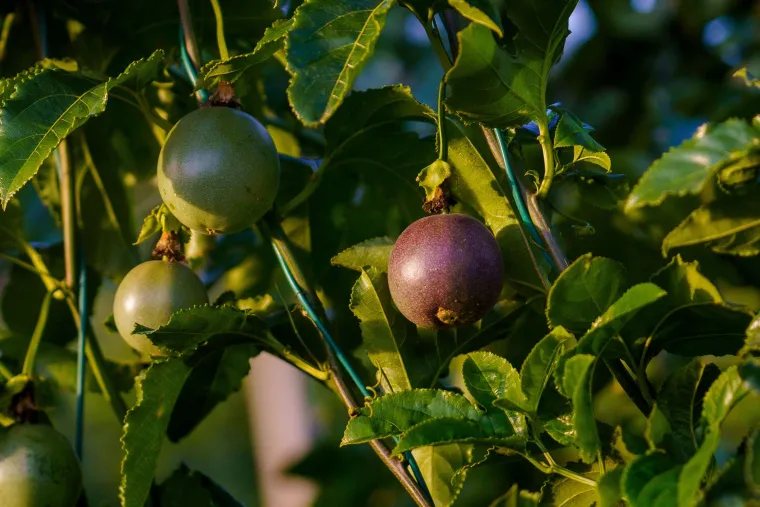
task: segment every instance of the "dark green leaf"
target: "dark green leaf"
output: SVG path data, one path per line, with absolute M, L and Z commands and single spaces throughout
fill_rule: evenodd
M 705 367 L 699 360 L 692 360 L 691 362 L 676 370 L 667 378 L 657 397 L 657 406 L 669 423 L 674 439 L 675 449 L 680 457 L 688 457 L 696 451 L 698 443 L 695 431 L 698 414 L 695 413 L 696 395 Z
M 288 70 L 293 76 L 287 91 L 293 109 L 305 125 L 314 125 L 326 122 L 335 112 L 351 89 L 354 81 L 373 52 L 375 44 L 384 26 L 387 13 L 394 4 L 394 0 L 357 0 L 350 2 L 338 0 L 307 0 L 296 11 L 292 28 L 286 39 Z
M 429 419 L 448 417 L 479 422 L 484 414 L 477 410 L 464 396 L 447 391 L 415 389 L 410 391 L 387 394 L 374 400 L 371 405 L 360 408 L 357 416 L 348 422 L 341 445 L 356 444 L 379 438 L 401 434 L 416 425 Z
M 446 77 L 450 90 L 447 106 L 468 121 L 477 121 L 491 127 L 505 128 L 520 125 L 531 120 L 546 118 L 546 88 L 549 71 L 561 56 L 568 31 L 568 19 L 577 4 L 577 0 L 551 0 L 537 9 L 531 0 L 518 0 L 505 3 L 506 13 L 519 32 L 514 41 L 515 55 L 498 45 L 491 31 L 482 25 L 472 24 L 458 34 L 460 52 L 454 65 Z
M 663 255 L 675 248 L 704 244 L 717 253 L 745 256 L 757 255 L 760 251 L 760 199 L 753 195 L 719 199 L 697 209 L 665 237 L 662 244 Z
M 671 505 L 677 505 L 677 492 L 680 467 L 676 467 L 674 462 L 664 453 L 660 451 L 655 451 L 639 457 L 627 465 L 622 478 L 622 486 L 624 497 L 632 507 L 647 507 Z
M 742 120 L 733 119 L 705 131 L 701 129 L 693 138 L 672 149 L 655 162 L 644 174 L 632 191 L 626 204 L 626 210 L 630 211 L 645 206 L 659 205 L 669 196 L 683 196 L 702 192 L 716 171 L 726 163 L 734 162 L 743 157 L 753 150 L 757 150 L 757 142 L 760 137 L 759 131 Z
M 522 404 L 527 412 L 532 414 L 536 413 L 544 390 L 551 379 L 559 359 L 565 351 L 575 344 L 574 336 L 561 327 L 556 327 L 533 348 L 523 364 L 520 375 L 522 391 L 525 396 L 525 400 Z
M 520 490 L 517 484 L 513 484 L 509 491 L 491 503 L 489 507 L 538 507 L 541 500 L 541 492 L 535 493 L 524 490 Z
M 432 445 L 437 445 L 455 443 L 464 443 L 493 445 L 511 449 L 524 449 L 525 441 L 522 437 L 514 435 L 505 435 L 489 424 L 485 424 L 481 421 L 476 421 L 451 417 L 440 417 L 422 422 L 410 428 L 402 435 L 392 453 L 397 455 L 410 450 Z
M 385 237 L 379 237 L 366 240 L 339 253 L 331 259 L 331 264 L 362 272 L 364 267 L 370 266 L 380 272 L 386 272 L 391 251 L 395 242 L 391 238 Z
M 136 386 L 137 400 L 135 404 L 128 412 L 125 419 L 122 440 L 124 455 L 121 471 L 120 497 L 123 507 L 143 507 L 150 491 L 158 458 L 174 406 L 184 384 L 191 372 L 191 368 L 180 359 L 170 359 L 165 361 L 154 363 L 138 377 Z
M 266 324 L 250 312 L 239 310 L 230 306 L 214 306 L 208 305 L 179 311 L 175 313 L 167 324 L 157 329 L 152 329 L 137 325 L 134 333 L 147 335 L 151 341 L 165 353 L 173 355 L 181 355 L 201 345 L 215 337 L 220 342 L 227 343 L 231 341 L 246 341 L 250 343 L 263 344 L 268 333 Z
M 258 354 L 259 350 L 257 346 L 252 344 L 241 344 L 215 350 L 207 354 L 196 364 L 186 381 L 175 404 L 167 431 L 167 435 L 172 442 L 176 442 L 188 435 L 217 405 L 225 400 L 233 393 L 240 389 L 242 381 L 250 370 L 250 359 Z
M 499 37 L 503 37 L 503 28 L 501 20 L 501 9 L 503 8 L 504 0 L 449 0 L 449 4 L 463 16 L 474 22 L 484 26 L 496 33 Z
M 666 300 L 671 306 L 676 307 L 693 303 L 722 303 L 723 300 L 718 290 L 711 281 L 699 272 L 699 264 L 695 262 L 684 262 L 680 255 L 676 255 L 666 266 L 652 276 L 650 281 L 665 289 L 668 293 Z
M 0 107 L 0 196 L 4 208 L 12 196 L 29 180 L 33 177 L 44 161 L 65 137 L 92 117 L 102 113 L 105 109 L 109 93 L 116 86 L 134 83 L 138 87 L 146 85 L 157 72 L 162 63 L 163 52 L 159 50 L 149 57 L 132 63 L 119 76 L 105 80 L 96 80 L 88 74 L 66 71 L 56 67 L 50 68 L 36 67 L 0 86 L 4 91 Z
M 547 305 L 547 316 L 551 326 L 562 326 L 572 331 L 585 332 L 598 316 L 604 313 L 625 291 L 625 269 L 623 265 L 610 259 L 599 257 L 592 257 L 590 253 L 580 257 L 561 273 L 550 290 Z
M 662 448 L 666 447 L 664 443 L 671 433 L 671 426 L 667 418 L 657 403 L 655 403 L 647 419 L 646 429 L 644 435 L 649 445 L 650 449 Z
M 380 372 L 379 377 L 388 392 L 410 390 L 412 386 L 401 352 L 400 346 L 407 339 L 406 332 L 407 327 L 404 320 L 392 305 L 386 274 L 370 267 L 367 271 L 363 270 L 352 291 L 350 307 L 355 316 L 359 319 L 363 342 L 371 362 Z
M 562 390 L 571 397 L 573 404 L 573 425 L 575 432 L 575 443 L 580 450 L 581 456 L 585 462 L 592 462 L 600 449 L 600 443 L 594 413 L 592 385 L 596 359 L 593 355 L 581 354 L 569 359 L 565 366 L 562 381 Z
M 242 507 L 242 505 L 205 475 L 199 472 L 189 470 L 185 465 L 181 465 L 160 487 L 161 507 Z
M 283 48 L 286 35 L 292 28 L 294 24 L 294 18 L 287 20 L 276 20 L 274 24 L 266 30 L 252 52 L 238 55 L 226 60 L 214 60 L 204 65 L 200 70 L 195 89 L 212 89 L 221 82 L 233 83 L 239 79 L 251 68 L 262 63 Z

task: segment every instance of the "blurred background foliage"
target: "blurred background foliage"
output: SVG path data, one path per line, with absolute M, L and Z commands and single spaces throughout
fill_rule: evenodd
M 548 95 L 597 129 L 595 137 L 608 149 L 615 172 L 624 174 L 631 185 L 665 150 L 691 136 L 699 125 L 732 117 L 750 118 L 760 111 L 760 89 L 746 87 L 731 76 L 739 65 L 760 70 L 760 3 L 754 0 L 581 0 L 570 21 L 571 33 L 562 62 L 554 71 Z M 109 358 L 126 366 L 140 359 L 102 324 L 109 315 L 116 283 L 133 264 L 148 257 L 152 242 L 131 246 L 143 217 L 160 201 L 154 178 L 157 157 L 165 132 L 149 121 L 146 111 L 174 122 L 195 106 L 191 84 L 178 78 L 173 86 L 154 86 L 146 93 L 144 109 L 114 97 L 107 113 L 93 120 L 71 138 L 79 189 L 79 214 L 89 263 L 101 276 L 90 278 L 95 289 L 93 329 Z M 47 43 L 50 58 L 74 58 L 80 66 L 113 77 L 132 61 L 164 48 L 169 64 L 164 72 L 180 76 L 177 5 L 170 1 L 81 0 L 33 2 L 6 0 L 0 6 L 3 28 L 0 40 L 0 77 L 12 76 L 36 62 L 40 46 Z M 350 167 L 325 181 L 311 200 L 288 217 L 283 226 L 298 246 L 305 268 L 314 275 L 339 340 L 351 350 L 359 346 L 358 323 L 347 307 L 355 273 L 329 265 L 329 259 L 337 252 L 364 239 L 384 235 L 397 236 L 408 222 L 423 214 L 413 195 L 402 199 L 384 179 L 361 167 Z M 671 199 L 662 207 L 641 209 L 637 216 L 625 216 L 620 208 L 583 206 L 576 187 L 567 185 L 553 192 L 554 220 L 570 259 L 587 252 L 620 260 L 640 282 L 666 263 L 659 250 L 663 237 L 694 208 L 694 197 Z M 406 506 L 412 503 L 367 446 L 338 447 L 347 414 L 330 392 L 314 384 L 310 398 L 314 401 L 316 446 L 291 472 L 314 480 L 321 486 L 317 506 Z M 253 459 L 250 454 L 248 420 L 243 395 L 235 394 L 222 404 L 181 443 L 167 445 L 157 478 L 164 480 L 181 461 L 209 476 L 248 506 L 257 505 Z M 420 24 L 405 9 L 393 9 L 373 57 L 354 86 L 359 90 L 399 83 L 410 85 L 415 97 L 433 107 L 442 72 Z M 284 284 L 269 248 L 250 231 L 212 241 L 200 240 L 190 248 L 213 298 L 230 289 L 240 298 L 268 294 L 281 303 Z M 275 59 L 238 82 L 237 90 L 246 109 L 266 122 L 281 152 L 296 156 L 321 156 L 320 137 L 304 131 L 290 112 L 285 94 L 288 75 Z M 84 471 L 90 506 L 117 505 L 120 427 L 103 400 L 95 394 L 88 396 Z M 0 259 L 4 360 L 20 362 L 45 291 L 37 277 Z M 73 359 L 67 348 L 77 332 L 62 302 L 55 301 L 41 358 L 53 382 L 64 390 L 50 396 L 50 414 L 58 427 L 73 433 Z M 35 182 L 20 193 L 25 238 L 41 251 L 54 273 L 62 274 L 57 192 L 49 163 Z M 685 260 L 697 260 L 728 301 L 760 310 L 760 265 L 752 258 L 716 255 L 703 248 L 680 251 Z M 249 52 L 272 20 L 290 15 L 299 2 L 281 2 L 276 10 L 268 0 L 226 0 L 221 2 L 231 51 Z M 502 456 L 471 471 L 458 505 L 485 506 L 505 488 L 493 489 L 508 477 L 531 491 L 541 487 L 522 462 Z M 602 421 L 640 433 L 644 419 L 616 385 L 602 378 L 597 413 Z M 384 156 L 390 163 L 409 164 L 411 178 L 434 157 L 430 130 L 421 129 L 422 139 Z M 191 5 L 203 60 L 217 58 L 212 9 L 206 0 L 192 0 Z M 520 335 L 520 328 L 490 347 L 518 364 L 541 334 L 534 325 L 530 336 Z M 46 11 L 47 40 L 29 24 L 29 5 Z M 657 383 L 659 367 L 678 360 L 664 356 L 652 363 L 652 378 Z M 579 235 L 573 225 L 587 221 L 597 233 Z M 747 419 L 730 422 L 739 426 L 752 423 Z

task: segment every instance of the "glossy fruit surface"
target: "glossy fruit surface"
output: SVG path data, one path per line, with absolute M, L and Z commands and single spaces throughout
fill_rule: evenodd
M 74 507 L 81 491 L 81 474 L 80 467 L 71 445 L 65 437 L 50 426 L 38 424 L 17 424 L 7 429 L 0 430 L 0 506 L 5 507 Z
M 151 328 L 157 328 L 167 323 L 175 311 L 209 303 L 204 285 L 191 269 L 181 263 L 153 260 L 142 263 L 131 270 L 122 281 L 116 292 L 113 310 L 116 326 L 120 334 L 130 346 L 142 353 L 156 355 L 159 351 L 146 336 L 132 333 L 136 323 Z
M 503 262 L 500 249 L 491 231 L 474 218 L 461 214 L 446 214 L 429 216 L 418 220 L 405 229 L 396 242 L 391 253 L 388 270 L 389 284 L 392 297 L 399 311 L 408 319 L 419 326 L 430 328 L 454 327 L 474 322 L 482 318 L 496 303 L 502 288 Z
M 226 107 L 211 107 L 196 110 L 182 118 L 171 130 L 161 151 L 158 163 L 158 186 L 163 200 L 179 221 L 187 227 L 201 232 L 225 234 L 237 232 L 251 226 L 272 207 L 279 187 L 280 169 L 277 151 L 270 135 L 256 119 L 244 112 Z

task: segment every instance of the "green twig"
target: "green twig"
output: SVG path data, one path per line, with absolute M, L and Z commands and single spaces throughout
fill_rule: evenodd
M 4 364 L 0 361 L 0 376 L 3 380 L 7 381 L 14 377 L 13 376 L 13 375 L 9 368 Z
M 438 99 L 438 141 L 439 145 L 438 150 L 438 160 L 446 161 L 448 158 L 448 141 L 446 133 L 446 117 L 444 101 L 446 94 L 446 82 L 445 77 L 440 80 Z
M 52 292 L 47 292 L 44 297 L 41 306 L 37 322 L 28 347 L 22 369 L 22 375 L 33 376 L 35 362 L 43 334 L 47 323 L 52 295 Z
M 554 154 L 554 150 L 550 133 L 548 119 L 544 118 L 537 122 L 539 130 L 538 140 L 541 146 L 544 160 L 544 175 L 536 195 L 540 198 L 546 198 L 550 190 L 554 176 L 555 165 Z
M 537 469 L 546 474 L 557 474 L 577 482 L 582 483 L 595 488 L 597 486 L 597 482 L 591 479 L 559 465 L 553 464 L 546 465 L 541 463 L 527 453 L 526 454 L 522 454 L 524 458 L 534 465 Z
M 229 59 L 229 55 L 225 38 L 222 12 L 218 0 L 210 0 L 214 12 L 216 23 L 216 32 L 218 48 L 219 50 L 221 59 L 225 60 Z

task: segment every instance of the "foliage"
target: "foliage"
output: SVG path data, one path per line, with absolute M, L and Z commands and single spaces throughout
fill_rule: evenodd
M 760 317 L 760 203 L 760 103 L 749 7 L 740 2 L 656 3 L 651 13 L 633 12 L 628 2 L 560 0 L 307 0 L 296 2 L 225 2 L 223 32 L 215 33 L 211 5 L 192 5 L 200 62 L 178 33 L 177 6 L 130 2 L 65 3 L 13 2 L 0 8 L 0 254 L 2 331 L 0 335 L 0 425 L 9 426 L 33 416 L 56 420 L 72 392 L 114 410 L 120 433 L 121 467 L 111 492 L 102 495 L 84 470 L 89 505 L 230 506 L 250 504 L 224 490 L 237 487 L 222 473 L 180 465 L 165 481 L 158 472 L 169 442 L 187 442 L 240 389 L 253 357 L 264 351 L 288 362 L 319 383 L 314 397 L 342 399 L 332 425 L 319 421 L 337 446 L 321 444 L 292 471 L 321 482 L 320 505 L 410 504 L 393 477 L 380 469 L 383 464 L 407 479 L 406 492 L 420 491 L 419 505 L 689 506 L 760 502 Z M 253 229 L 218 237 L 189 232 L 160 201 L 153 178 L 161 144 L 174 124 L 216 91 L 213 101 L 226 93 L 266 126 L 280 153 L 282 183 L 273 208 Z M 398 312 L 389 291 L 387 269 L 395 238 L 439 198 L 453 212 L 470 214 L 491 229 L 502 251 L 506 269 L 500 300 L 480 322 L 455 329 L 418 329 Z M 136 326 L 162 353 L 150 358 L 112 352 L 119 339 L 100 324 L 110 313 L 95 307 L 132 266 L 148 256 L 158 232 L 180 245 L 216 302 L 178 311 L 158 329 Z M 579 50 L 568 43 L 570 16 L 586 9 L 598 17 L 598 32 Z M 693 37 L 713 18 L 741 25 L 721 50 Z M 404 62 L 406 85 L 384 82 L 374 65 L 390 52 Z M 77 381 L 75 346 L 80 329 L 87 342 L 85 375 Z M 428 37 L 423 51 L 407 37 L 412 24 Z M 391 457 L 379 462 L 364 443 L 387 446 Z M 441 68 L 425 67 L 435 54 Z M 441 90 L 436 111 L 431 90 Z

